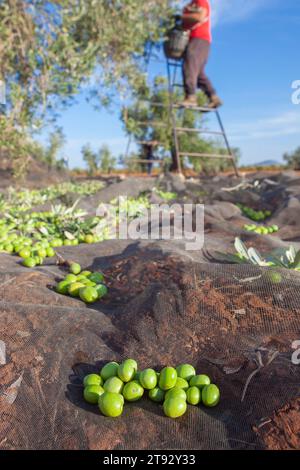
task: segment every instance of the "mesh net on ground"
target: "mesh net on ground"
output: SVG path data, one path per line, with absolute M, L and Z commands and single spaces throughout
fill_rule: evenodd
M 233 238 L 240 235 L 246 243 L 265 253 L 278 246 L 299 245 L 300 235 L 299 221 L 295 215 L 300 203 L 299 183 L 295 175 L 275 175 L 270 183 L 263 179 L 258 187 L 241 180 L 242 188 L 224 192 L 223 188 L 237 183 L 225 178 L 185 183 L 166 178 L 158 182 L 168 190 L 177 191 L 177 201 L 205 202 L 205 247 L 203 251 L 185 252 L 184 241 L 147 242 L 109 241 L 100 244 L 61 248 L 57 251 L 65 258 L 79 262 L 84 269 L 103 270 L 109 287 L 108 296 L 89 307 L 79 300 L 55 293 L 55 283 L 66 273 L 52 259 L 32 271 L 20 266 L 18 257 L 0 254 L 0 449 L 11 449 L 291 449 L 300 448 L 300 414 L 299 389 L 300 367 L 292 363 L 293 342 L 300 339 L 300 273 L 276 268 L 276 279 L 269 275 L 270 269 L 247 265 L 226 265 L 216 252 L 233 252 Z M 89 372 L 98 372 L 103 364 L 112 360 L 120 361 L 128 356 L 138 360 L 140 369 L 148 367 L 160 368 L 186 362 L 193 364 L 199 373 L 207 373 L 221 389 L 221 403 L 214 409 L 189 406 L 187 413 L 178 420 L 170 420 L 163 415 L 162 407 L 145 398 L 134 404 L 127 404 L 122 416 L 115 420 L 104 418 L 96 408 L 84 402 L 82 395 L 82 378 Z M 236 206 L 237 201 L 259 209 L 261 203 L 267 208 L 276 209 L 270 221 L 281 226 L 279 234 L 264 236 L 244 231 L 245 218 Z M 131 187 L 134 196 L 158 183 L 149 180 L 136 186 L 131 180 L 114 184 L 100 194 L 81 200 L 82 207 L 94 210 L 99 201 L 107 201 Z
M 266 447 L 262 432 L 270 425 L 272 412 L 292 403 L 299 394 L 300 367 L 292 364 L 292 343 L 299 338 L 300 290 L 300 275 L 281 270 L 281 283 L 273 284 L 267 274 L 267 270 L 248 265 L 220 265 L 192 262 L 173 251 L 170 255 L 167 241 L 154 244 L 119 245 L 115 255 L 116 242 L 76 248 L 76 258 L 85 268 L 104 269 L 110 289 L 108 297 L 87 308 L 81 301 L 60 295 L 52 291 L 56 279 L 63 274 L 60 267 L 49 265 L 29 273 L 8 256 L 1 277 L 1 339 L 6 345 L 7 362 L 0 367 L 1 392 L 0 407 L 0 448 L 45 449 L 248 449 Z M 190 406 L 186 415 L 179 420 L 170 420 L 163 415 L 161 406 L 144 399 L 134 404 L 127 404 L 122 416 L 115 420 L 102 417 L 97 408 L 85 403 L 82 396 L 82 377 L 92 371 L 97 373 L 104 363 L 113 360 L 119 361 L 127 357 L 137 358 L 140 368 L 193 363 L 199 372 L 207 373 L 221 389 L 221 401 L 218 407 L 211 409 Z M 289 437 L 287 429 L 278 446 L 299 445 L 292 429 Z M 66 248 L 64 255 L 69 256 L 74 248 Z M 257 370 L 246 388 L 248 378 Z

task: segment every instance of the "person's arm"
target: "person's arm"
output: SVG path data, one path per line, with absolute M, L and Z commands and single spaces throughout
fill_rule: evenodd
M 208 10 L 205 8 L 199 8 L 197 12 L 191 12 L 187 11 L 183 13 L 182 20 L 183 18 L 184 23 L 190 26 L 193 26 L 197 24 L 202 24 L 206 22 L 208 17 Z

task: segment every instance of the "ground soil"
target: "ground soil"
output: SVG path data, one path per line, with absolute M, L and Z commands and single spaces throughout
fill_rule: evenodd
M 277 411 L 258 428 L 256 426 L 255 430 L 265 444 L 266 448 L 270 450 L 300 450 L 300 398 L 292 401 L 279 410 Z

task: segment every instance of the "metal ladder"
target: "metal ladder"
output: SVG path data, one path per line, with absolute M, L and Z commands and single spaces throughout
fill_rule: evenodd
M 236 159 L 233 153 L 218 109 L 213 109 L 203 106 L 196 106 L 184 107 L 179 104 L 176 104 L 174 100 L 174 92 L 176 87 L 184 88 L 183 82 L 177 83 L 177 72 L 179 68 L 182 69 L 182 60 L 178 60 L 166 58 L 167 62 L 168 87 L 169 89 L 170 113 L 176 160 L 178 172 L 182 173 L 182 163 L 181 159 L 184 157 L 220 159 L 226 159 L 231 161 L 236 176 L 239 176 Z M 222 136 L 224 140 L 227 152 L 227 154 L 215 154 L 196 152 L 184 152 L 180 150 L 180 145 L 178 136 L 178 132 L 194 133 L 218 136 Z M 176 114 L 179 109 L 187 109 L 201 113 L 213 113 L 215 114 L 220 131 L 214 131 L 206 129 L 201 129 L 177 127 L 176 118 Z
M 175 103 L 174 96 L 174 91 L 176 87 L 184 88 L 183 82 L 177 83 L 177 71 L 182 68 L 182 60 L 178 60 L 166 58 L 167 64 L 168 87 L 169 95 L 169 123 L 167 124 L 162 122 L 154 121 L 137 122 L 138 125 L 156 127 L 156 126 L 167 127 L 171 126 L 173 136 L 176 164 L 175 170 L 179 173 L 182 173 L 182 158 L 185 157 L 201 158 L 224 159 L 231 161 L 236 176 L 239 176 L 236 160 L 231 148 L 218 110 L 200 106 L 185 107 Z M 180 145 L 178 136 L 178 132 L 195 133 L 218 136 L 222 136 L 227 150 L 227 154 L 211 154 L 196 152 L 184 152 L 180 150 Z M 176 112 L 181 109 L 187 109 L 202 113 L 215 113 L 220 131 L 213 131 L 204 129 L 186 128 L 177 126 L 176 117 Z M 129 154 L 130 148 L 132 141 L 132 135 L 130 134 L 127 147 L 125 154 L 125 159 L 127 159 Z M 150 105 L 156 107 L 166 107 L 161 103 L 157 103 L 149 101 Z M 163 160 L 147 160 L 147 163 L 157 163 L 163 165 Z M 145 159 L 135 159 L 133 163 L 146 163 Z M 151 49 L 148 58 L 148 65 L 151 59 Z

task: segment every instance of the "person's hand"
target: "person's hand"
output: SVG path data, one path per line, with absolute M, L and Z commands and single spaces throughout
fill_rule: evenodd
M 188 10 L 186 10 L 183 16 L 183 19 L 189 23 L 194 25 L 194 26 L 203 24 L 204 23 L 208 20 L 208 13 L 206 9 L 202 8 L 188 7 Z
M 200 12 L 204 9 L 202 7 L 198 7 L 193 5 L 190 5 L 186 7 L 186 11 L 189 13 L 202 13 Z
M 194 14 L 194 16 L 195 20 L 199 23 L 202 23 L 203 21 L 203 12 L 201 11 L 202 12 L 198 12 Z
M 202 14 L 199 15 L 199 20 L 198 25 L 201 25 L 205 23 L 209 20 L 209 17 L 208 16 L 204 16 L 204 18 Z

